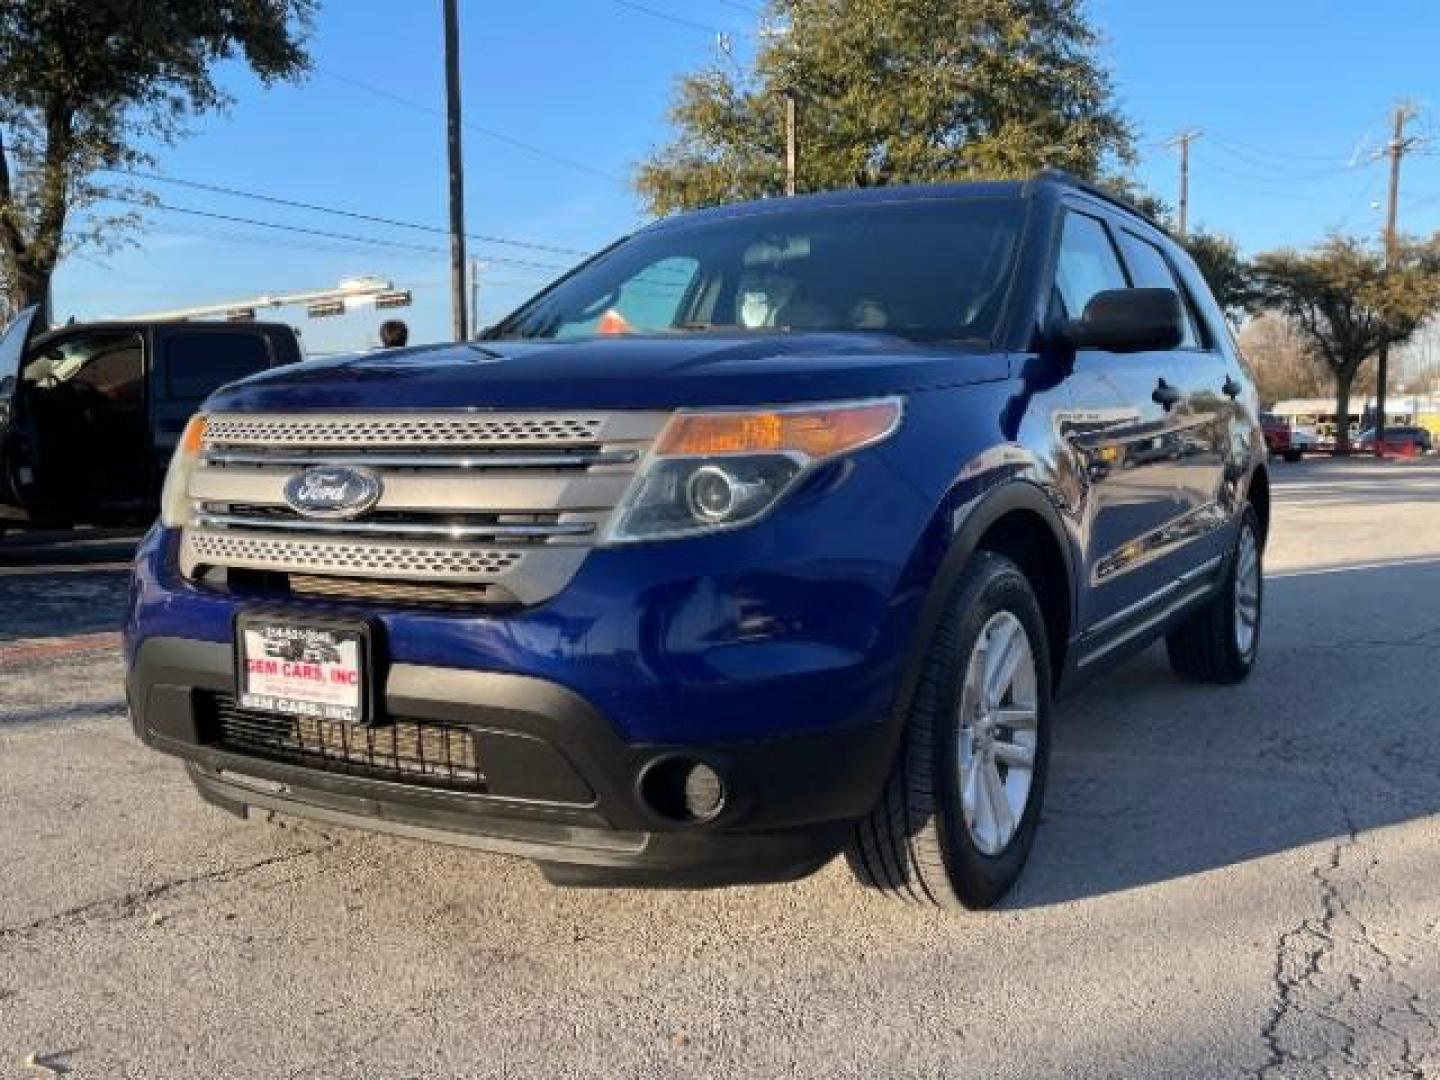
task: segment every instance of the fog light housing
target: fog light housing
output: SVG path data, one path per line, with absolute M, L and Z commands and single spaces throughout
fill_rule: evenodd
M 705 762 L 679 757 L 657 759 L 648 766 L 640 778 L 639 792 L 648 809 L 659 817 L 681 824 L 702 824 L 713 820 L 725 809 L 727 790 L 724 780 L 715 768 Z

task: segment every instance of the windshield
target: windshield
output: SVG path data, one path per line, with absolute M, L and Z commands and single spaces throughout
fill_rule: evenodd
M 793 331 L 881 331 L 923 338 L 989 340 L 1001 312 L 1023 216 L 1023 203 L 1014 199 L 930 200 L 777 211 L 706 220 L 643 232 L 607 252 L 525 306 L 496 327 L 489 337 L 569 341 L 607 335 L 658 335 L 712 331 L 770 333 Z

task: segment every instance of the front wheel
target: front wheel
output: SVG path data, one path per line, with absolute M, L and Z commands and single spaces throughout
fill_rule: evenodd
M 1253 667 L 1258 652 L 1263 609 L 1263 579 L 1259 522 L 1254 508 L 1247 504 L 1241 517 L 1225 578 L 1221 588 L 1207 604 L 1190 615 L 1167 636 L 1167 650 L 1172 667 L 1180 674 L 1193 680 L 1219 684 L 1235 684 L 1245 679 Z
M 1043 614 L 1028 580 L 1013 562 L 991 552 L 978 553 L 952 592 L 948 607 L 931 639 L 924 668 L 907 723 L 905 741 L 878 805 L 857 826 L 846 859 L 861 882 L 898 898 L 946 908 L 987 908 L 1001 899 L 1019 876 L 1033 843 L 1043 798 L 1050 740 L 1051 672 Z

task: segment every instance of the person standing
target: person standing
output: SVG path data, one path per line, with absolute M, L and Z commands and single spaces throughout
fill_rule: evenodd
M 407 323 L 399 320 L 386 320 L 380 327 L 379 334 L 382 348 L 397 348 L 407 346 L 409 334 Z

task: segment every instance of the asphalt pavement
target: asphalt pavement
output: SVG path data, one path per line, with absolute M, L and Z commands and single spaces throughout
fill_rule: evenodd
M 1222 690 L 1177 682 L 1158 648 L 1061 703 L 1049 800 L 1027 876 L 1000 911 L 948 917 L 891 904 L 855 886 L 840 863 L 797 885 L 704 892 L 557 891 L 523 861 L 283 821 L 241 822 L 199 802 L 175 761 L 143 750 L 127 730 L 115 640 L 125 576 L 114 570 L 0 562 L 0 1076 L 46 1077 L 29 1059 L 77 1077 L 250 1078 L 625 1076 L 985 1077 L 1440 1076 L 1440 707 L 1440 465 L 1321 462 L 1276 467 L 1262 660 L 1246 685 Z

